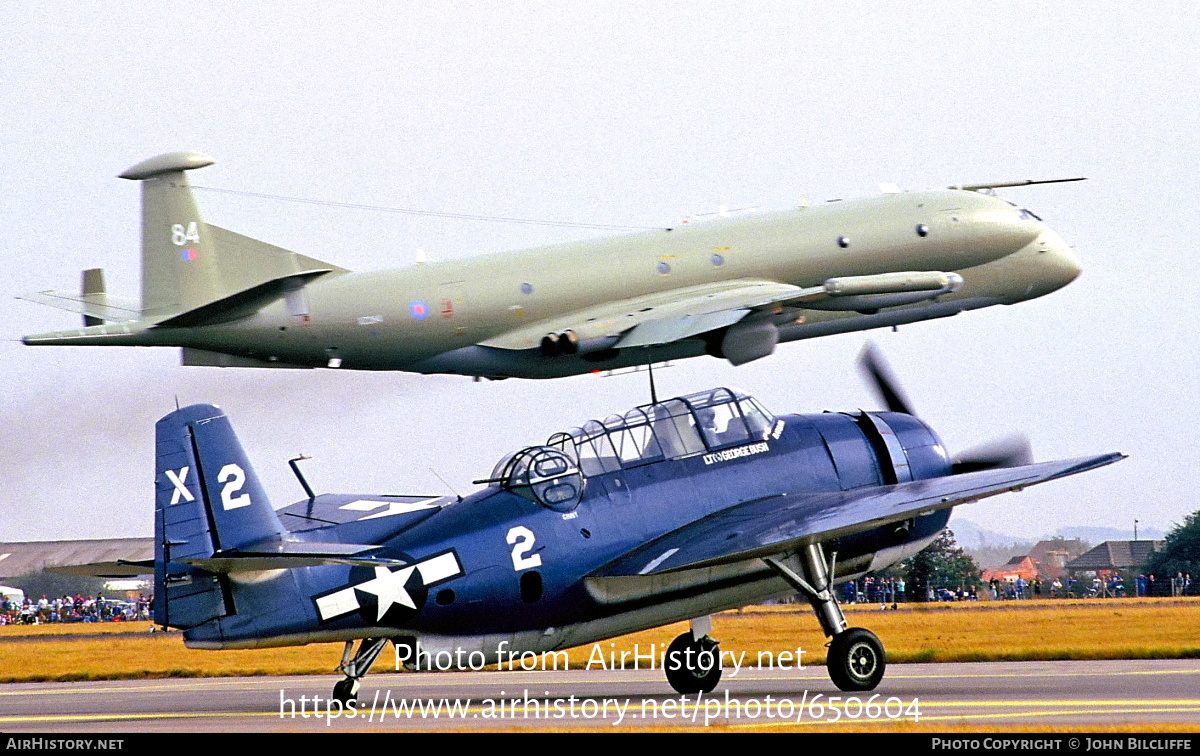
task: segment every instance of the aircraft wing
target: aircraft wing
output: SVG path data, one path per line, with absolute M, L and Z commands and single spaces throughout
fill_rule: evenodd
M 607 303 L 516 329 L 482 342 L 482 346 L 514 350 L 537 348 L 546 334 L 573 330 L 580 340 L 622 336 L 616 347 L 647 346 L 675 341 L 736 323 L 753 310 L 802 296 L 807 290 L 793 285 L 764 280 L 742 279 L 680 288 Z
M 774 496 L 745 502 L 710 515 L 629 552 L 593 573 L 591 577 L 631 577 L 706 567 L 785 553 L 804 545 L 845 536 L 972 501 L 1098 468 L 1125 458 L 1121 453 L 1103 455 L 969 473 L 890 485 L 829 492 Z
M 580 342 L 598 339 L 610 339 L 603 348 L 645 347 L 674 342 L 733 325 L 755 311 L 782 314 L 785 308 L 806 308 L 826 310 L 860 310 L 905 304 L 956 291 L 963 284 L 960 275 L 938 271 L 908 271 L 859 276 L 833 277 L 816 286 L 804 287 L 769 280 L 747 279 L 717 282 L 659 292 L 607 303 L 519 328 L 481 342 L 481 346 L 513 350 L 533 349 L 539 346 L 544 336 L 572 331 Z

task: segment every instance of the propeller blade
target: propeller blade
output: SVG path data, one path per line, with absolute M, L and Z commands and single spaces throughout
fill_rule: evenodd
M 991 441 L 960 453 L 952 459 L 952 474 L 991 469 L 1012 467 L 1033 464 L 1033 457 L 1030 442 L 1025 435 L 1016 434 Z
M 889 411 L 905 413 L 916 416 L 911 404 L 894 375 L 883 358 L 881 353 L 873 342 L 868 342 L 864 347 L 859 359 L 860 367 Z

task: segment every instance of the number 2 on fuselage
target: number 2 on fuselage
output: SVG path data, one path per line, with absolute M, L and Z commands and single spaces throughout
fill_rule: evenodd
M 536 538 L 531 530 L 523 526 L 516 526 L 507 531 L 506 542 L 513 546 L 511 555 L 514 571 L 520 571 L 541 566 L 542 561 L 539 553 L 530 554 L 534 547 Z

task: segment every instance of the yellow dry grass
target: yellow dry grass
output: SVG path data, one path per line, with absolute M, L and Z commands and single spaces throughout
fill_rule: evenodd
M 148 632 L 152 623 L 148 622 L 107 622 L 101 623 L 46 624 L 36 625 L 10 625 L 0 626 L 0 641 L 9 638 L 19 638 L 53 636 L 124 634 Z
M 902 606 L 898 611 L 858 606 L 845 607 L 849 625 L 868 627 L 883 640 L 890 662 L 1047 660 L 1145 658 L 1200 658 L 1200 599 L 1146 600 L 1129 599 L 1106 601 L 991 602 Z M 803 664 L 824 664 L 826 640 L 806 604 L 781 607 L 759 607 L 715 616 L 713 636 L 720 640 L 722 651 L 746 654 L 746 663 L 753 665 L 761 654 L 804 651 Z M 636 642 L 642 651 L 652 643 L 661 648 L 687 627 L 683 623 L 631 635 L 598 644 L 606 659 L 611 651 L 631 650 Z M 572 663 L 585 663 L 592 646 L 572 650 Z
M 868 627 L 884 640 L 890 662 L 1147 658 L 1200 658 L 1200 599 L 1148 600 L 1114 600 L 1018 602 L 987 602 L 947 605 L 908 605 L 895 612 L 861 607 L 845 608 L 850 625 Z M 316 644 L 300 647 L 215 652 L 186 649 L 178 633 L 149 633 L 150 623 L 0 627 L 0 681 L 25 681 L 252 675 L 323 674 L 332 672 L 340 658 L 342 644 Z M 715 616 L 713 634 L 726 652 L 745 653 L 745 663 L 754 667 L 761 654 L 803 650 L 804 665 L 823 664 L 825 640 L 807 605 L 757 608 Z M 653 643 L 659 652 L 687 627 L 681 623 L 570 650 L 572 667 L 584 667 L 597 650 L 608 662 L 610 654 L 633 650 L 635 643 L 644 654 Z M 381 672 L 391 668 L 385 658 L 376 668 Z

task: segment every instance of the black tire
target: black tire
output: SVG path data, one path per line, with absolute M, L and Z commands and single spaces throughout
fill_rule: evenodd
M 691 632 L 686 632 L 675 639 L 668 648 L 665 665 L 665 671 L 668 682 L 676 692 L 687 695 L 699 693 L 709 693 L 717 687 L 722 675 L 719 646 L 715 640 L 706 636 L 698 641 L 694 640 Z M 709 651 L 716 662 L 711 668 L 706 669 L 696 664 L 701 651 Z M 691 648 L 691 655 L 686 653 Z M 685 663 L 690 660 L 690 667 Z
M 344 705 L 357 701 L 357 694 L 359 686 L 358 681 L 350 678 L 346 678 L 336 683 L 334 687 L 331 698 L 340 702 Z
M 827 657 L 827 667 L 832 681 L 841 691 L 870 691 L 876 688 L 884 676 L 886 661 L 883 645 L 873 633 L 863 628 L 850 628 L 833 638 L 829 646 Z

